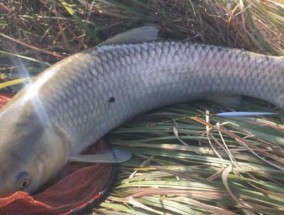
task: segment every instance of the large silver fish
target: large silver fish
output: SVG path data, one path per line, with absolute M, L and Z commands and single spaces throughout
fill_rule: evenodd
M 61 169 L 69 161 L 94 162 L 121 162 L 129 158 L 129 154 L 116 150 L 100 155 L 79 155 L 85 148 L 114 128 L 140 113 L 156 108 L 175 103 L 217 95 L 245 95 L 265 100 L 279 107 L 284 109 L 284 59 L 280 57 L 267 56 L 239 50 L 186 42 L 164 41 L 154 41 L 157 37 L 157 29 L 150 26 L 145 26 L 121 34 L 107 41 L 94 49 L 73 55 L 57 63 L 44 71 L 28 86 L 19 92 L 0 112 L 0 194 L 9 193 L 19 190 L 33 192 Z

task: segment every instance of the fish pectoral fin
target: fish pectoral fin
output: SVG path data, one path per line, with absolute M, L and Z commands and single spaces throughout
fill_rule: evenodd
M 126 161 L 130 159 L 132 155 L 131 153 L 124 151 L 123 151 L 116 149 L 112 149 L 111 151 L 105 152 L 98 154 L 88 155 L 82 154 L 84 155 L 76 155 L 68 157 L 68 161 L 71 162 L 78 162 L 97 163 L 121 163 Z
M 239 112 L 233 111 L 231 112 L 223 112 L 214 114 L 217 116 L 226 117 L 249 117 L 266 116 L 270 116 L 280 114 L 276 112 Z
M 122 44 L 138 43 L 142 42 L 153 41 L 158 39 L 159 30 L 157 27 L 148 25 L 150 26 L 144 26 L 132 29 L 129 30 L 118 34 L 108 39 L 99 45 L 103 45 Z

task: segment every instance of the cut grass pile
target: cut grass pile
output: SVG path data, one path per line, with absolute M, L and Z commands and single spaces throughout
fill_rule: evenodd
M 201 102 L 195 102 L 190 105 L 182 104 L 166 108 L 152 113 L 113 131 L 110 138 L 113 143 L 134 153 L 134 159 L 122 165 L 120 178 L 111 196 L 95 211 L 99 213 L 116 209 L 127 214 L 197 214 L 201 213 L 232 214 L 282 214 L 284 209 L 283 166 L 284 129 L 283 122 L 278 115 L 272 118 L 233 118 L 227 119 L 213 115 L 218 111 L 225 111 L 232 110 L 216 104 Z M 272 110 L 263 103 L 254 102 L 250 100 L 244 100 L 241 108 L 234 107 L 234 110 L 257 110 L 261 111 Z
M 108 136 L 113 144 L 131 151 L 134 155 L 132 160 L 122 165 L 118 180 L 111 194 L 94 212 L 101 214 L 227 214 L 284 214 L 284 128 L 283 124 L 284 116 L 279 110 L 265 103 L 251 99 L 244 99 L 241 105 L 234 107 L 227 107 L 211 102 L 200 101 L 189 104 L 180 104 L 152 112 L 111 132 Z M 154 24 L 160 27 L 162 38 L 182 40 L 240 48 L 265 54 L 284 55 L 284 5 L 282 0 L 255 1 L 251 0 L 214 0 L 210 1 L 188 0 L 100 0 L 94 1 L 78 0 L 74 1 L 60 0 L 30 0 L 24 1 L 8 0 L 0 4 L 0 75 L 2 91 L 16 91 L 20 88 L 19 83 L 24 82 L 29 75 L 35 75 L 53 63 L 69 55 L 91 47 L 111 36 L 130 28 L 147 24 Z M 271 117 L 229 118 L 217 117 L 214 113 L 233 110 L 238 111 L 267 111 L 279 113 Z

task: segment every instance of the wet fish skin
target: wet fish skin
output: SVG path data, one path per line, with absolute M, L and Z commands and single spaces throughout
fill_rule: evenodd
M 95 48 L 94 50 L 76 55 L 66 65 L 42 91 L 45 96 L 40 100 L 47 101 L 48 116 L 53 116 L 53 120 L 57 127 L 62 129 L 67 139 L 74 139 L 71 152 L 76 153 L 82 150 L 76 143 L 80 142 L 85 148 L 94 139 L 98 139 L 113 128 L 139 113 L 155 108 L 170 104 L 209 96 L 215 94 L 241 94 L 263 99 L 280 106 L 279 99 L 283 93 L 283 61 L 276 57 L 269 57 L 231 49 L 196 44 L 173 42 L 154 42 L 150 43 L 127 45 L 117 45 Z M 115 102 L 109 102 L 113 98 Z
M 150 42 L 150 43 L 104 46 L 81 54 L 64 68 L 65 72 L 60 72 L 48 87 L 54 90 L 53 94 L 55 103 L 48 110 L 56 125 L 64 131 L 65 135 L 75 140 L 72 146 L 72 153 L 81 152 L 76 143 L 80 142 L 85 147 L 94 139 L 98 139 L 110 130 L 136 115 L 152 109 L 179 102 L 202 98 L 218 94 L 225 95 L 246 95 L 262 99 L 283 108 L 284 82 L 284 66 L 283 59 L 279 57 L 269 57 L 239 50 L 196 44 L 176 42 Z M 47 101 L 48 94 L 42 99 Z M 61 92 L 60 96 L 55 92 Z
M 0 163 L 7 162 L 6 166 L 0 168 L 0 173 L 6 172 L 5 178 L 0 178 L 0 193 L 17 190 L 12 182 L 16 184 L 19 173 L 28 172 L 31 176 L 30 186 L 22 190 L 32 192 L 63 167 L 68 161 L 68 156 L 75 155 L 79 153 L 92 143 L 114 128 L 140 113 L 170 104 L 208 97 L 214 95 L 245 95 L 265 100 L 284 109 L 284 61 L 282 57 L 267 56 L 239 50 L 200 44 L 194 44 L 185 42 L 166 41 L 162 42 L 149 42 L 133 44 L 102 45 L 91 50 L 73 55 L 59 62 L 46 70 L 36 78 L 32 84 L 21 91 L 11 101 L 0 113 L 0 122 L 9 121 L 8 126 L 0 126 L 0 148 L 5 148 L 4 152 L 7 151 L 20 154 L 21 164 L 8 154 L 0 153 Z M 30 135 L 27 139 L 21 132 L 27 128 L 32 131 L 40 131 L 35 142 Z M 17 149 L 22 148 L 25 143 L 29 149 L 40 147 L 40 158 L 29 150 Z M 6 170 L 12 166 L 18 167 L 12 171 Z M 30 165 L 30 163 L 36 163 L 37 167 Z

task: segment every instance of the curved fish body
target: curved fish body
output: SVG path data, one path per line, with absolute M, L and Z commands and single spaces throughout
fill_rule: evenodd
M 185 42 L 165 41 L 160 42 L 151 41 L 131 44 L 106 44 L 84 52 L 73 55 L 57 63 L 44 71 L 28 86 L 18 93 L 0 113 L 0 161 L 1 165 L 6 162 L 7 166 L 0 167 L 0 192 L 4 193 L 10 191 L 23 190 L 32 192 L 58 171 L 70 160 L 76 160 L 76 156 L 92 143 L 114 128 L 140 113 L 171 104 L 218 95 L 245 95 L 265 100 L 279 107 L 284 109 L 284 59 L 280 57 L 267 56 L 240 50 Z

